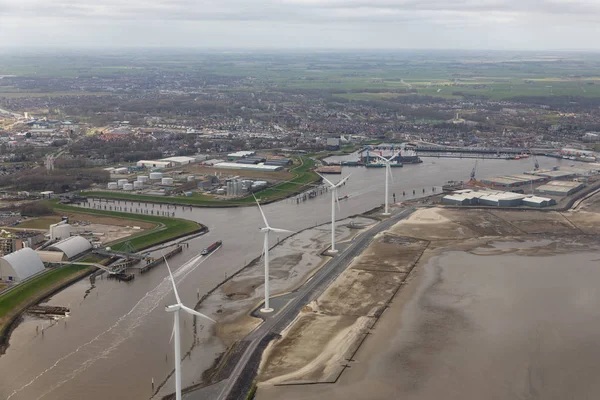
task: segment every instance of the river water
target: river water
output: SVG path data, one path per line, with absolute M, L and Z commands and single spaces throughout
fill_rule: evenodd
M 86 278 L 52 297 L 51 304 L 70 306 L 71 314 L 68 318 L 58 321 L 42 335 L 36 331 L 43 322 L 28 317 L 14 332 L 7 353 L 0 358 L 0 399 L 44 399 L 51 400 L 78 399 L 97 400 L 109 398 L 124 399 L 144 399 L 152 395 L 151 378 L 158 384 L 173 370 L 172 346 L 169 342 L 172 326 L 172 316 L 164 311 L 164 307 L 174 301 L 166 269 L 158 268 L 128 283 L 104 279 L 98 280 L 92 289 Z M 257 234 L 262 222 L 256 207 L 216 209 L 169 207 L 176 217 L 195 220 L 209 226 L 209 234 L 192 240 L 189 248 L 170 260 L 184 304 L 195 305 L 198 294 L 202 296 L 259 254 L 262 246 L 262 235 Z M 398 200 L 412 198 L 412 189 L 420 196 L 424 187 L 429 195 L 435 185 L 439 187 L 449 180 L 467 180 L 475 163 L 473 159 L 447 159 L 425 158 L 423 163 L 393 170 L 394 181 L 390 186 L 390 195 L 395 192 Z M 343 176 L 352 172 L 351 180 L 339 190 L 340 197 L 348 193 L 350 199 L 342 202 L 337 217 L 342 218 L 369 210 L 383 204 L 384 182 L 384 169 L 372 169 L 345 167 Z M 271 226 L 297 231 L 330 220 L 330 196 L 325 194 L 298 204 L 291 200 L 285 200 L 263 207 Z M 184 385 L 198 381 L 199 372 L 211 364 L 216 354 L 224 349 L 207 328 L 201 334 L 201 343 L 184 367 Z M 503 174 L 520 173 L 533 168 L 533 160 L 478 160 L 476 175 L 480 178 Z M 198 251 L 217 240 L 224 240 L 223 248 L 200 261 Z M 183 349 L 188 348 L 192 340 L 191 319 L 184 317 L 182 323 Z M 574 162 L 541 157 L 540 166 L 546 168 Z M 111 204 L 122 207 L 142 208 L 138 203 L 121 201 Z M 150 210 L 167 211 L 166 206 L 146 205 Z
M 354 358 L 351 368 L 347 369 L 335 385 L 315 385 L 268 387 L 258 393 L 259 400 L 277 399 L 300 400 L 323 398 L 334 400 L 353 399 L 385 400 L 390 399 L 423 400 L 439 399 L 456 400 L 486 399 L 493 400 L 520 399 L 558 400 L 571 399 L 596 399 L 600 397 L 599 365 L 600 296 L 596 283 L 600 278 L 597 249 L 584 247 L 571 253 L 539 256 L 514 254 L 485 255 L 489 248 L 481 249 L 478 255 L 463 251 L 450 251 L 429 260 L 423 269 L 417 272 L 422 277 L 412 283 L 419 286 L 402 290 Z M 541 240 L 515 243 L 501 243 L 496 249 L 522 249 L 545 248 L 550 241 Z

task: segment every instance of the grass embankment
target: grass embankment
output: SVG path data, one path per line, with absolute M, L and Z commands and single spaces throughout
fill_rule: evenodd
M 0 355 L 5 351 L 14 323 L 23 310 L 39 302 L 67 285 L 80 279 L 93 271 L 96 267 L 77 265 L 64 265 L 66 266 L 51 270 L 24 283 L 20 284 L 12 290 L 0 296 Z
M 219 207 L 236 206 L 253 204 L 254 200 L 252 196 L 247 196 L 242 198 L 230 200 L 219 200 L 206 196 L 202 195 L 170 197 L 140 195 L 131 193 L 96 191 L 83 191 L 81 195 L 101 198 L 147 202 L 178 204 L 205 207 Z M 295 176 L 291 179 L 256 193 L 255 195 L 261 198 L 263 202 L 272 202 L 292 195 L 304 191 L 310 185 L 316 182 L 320 179 L 318 175 L 311 170 L 315 167 L 315 161 L 307 157 L 299 157 L 300 165 L 290 170 Z
M 72 264 L 54 269 L 36 277 L 27 282 L 18 285 L 16 288 L 5 294 L 0 296 L 0 322 L 12 310 L 35 295 L 73 275 L 79 272 L 84 271 L 91 267 Z
M 182 219 L 148 215 L 140 215 L 121 212 L 90 209 L 86 209 L 79 207 L 75 207 L 53 202 L 52 205 L 55 210 L 75 212 L 79 214 L 86 214 L 116 217 L 133 221 L 140 221 L 152 223 L 156 225 L 153 229 L 143 232 L 138 235 L 125 238 L 111 244 L 116 250 L 120 244 L 129 241 L 136 250 L 140 250 L 162 242 L 195 232 L 201 229 L 201 225 L 196 222 Z

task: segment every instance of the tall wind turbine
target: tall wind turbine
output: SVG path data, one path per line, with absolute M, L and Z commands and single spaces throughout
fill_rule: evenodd
M 182 304 L 176 287 L 174 279 L 166 258 L 164 257 L 169 273 L 177 303 L 166 307 L 166 311 L 174 314 L 174 325 L 171 340 L 174 336 L 175 368 L 175 386 L 176 400 L 181 400 L 182 396 L 181 371 L 180 325 L 179 316 L 180 309 L 192 315 L 202 317 L 212 322 L 216 322 L 211 318 L 188 307 Z
M 397 153 L 394 153 L 390 158 L 386 158 L 380 155 L 376 155 L 385 165 L 386 174 L 385 175 L 385 209 L 383 215 L 390 215 L 389 210 L 388 202 L 389 196 L 389 178 L 392 177 L 391 164 L 392 160 L 396 157 Z
M 330 253 L 336 253 L 337 251 L 335 248 L 335 203 L 338 202 L 338 208 L 339 206 L 338 193 L 337 189 L 341 186 L 347 181 L 351 174 L 347 176 L 341 180 L 336 184 L 334 184 L 322 175 L 318 174 L 330 187 L 332 195 L 331 200 L 332 213 L 331 230 L 331 246 Z
M 264 245 L 263 249 L 264 263 L 264 277 L 265 281 L 264 286 L 264 294 L 265 300 L 264 307 L 260 311 L 264 313 L 268 313 L 273 311 L 269 303 L 270 296 L 269 273 L 269 232 L 284 233 L 295 233 L 292 231 L 286 230 L 284 229 L 274 228 L 269 225 L 265 215 L 259 202 L 253 194 L 253 196 L 257 204 L 260 211 L 265 224 L 265 227 L 259 229 L 264 233 Z

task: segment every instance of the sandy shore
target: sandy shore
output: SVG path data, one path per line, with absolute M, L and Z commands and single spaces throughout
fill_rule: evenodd
M 600 351 L 600 343 L 594 334 L 600 326 L 600 296 L 591 283 L 600 277 L 600 269 L 596 268 L 600 245 L 597 239 L 600 216 L 588 208 L 581 212 L 550 213 L 477 210 L 452 210 L 433 208 L 420 210 L 379 237 L 315 303 L 310 305 L 264 354 L 259 377 L 258 399 L 417 399 L 598 398 L 600 390 L 593 375 L 600 371 L 595 353 Z M 385 285 L 395 286 L 393 274 L 406 274 L 406 266 L 419 260 L 397 294 L 386 292 Z M 381 251 L 382 237 L 397 244 L 385 253 Z M 568 360 L 569 370 L 578 371 L 566 373 L 561 358 Z M 319 385 L 296 385 L 302 383 L 323 382 Z M 376 308 L 389 300 L 388 307 Z M 382 317 L 373 325 L 379 313 Z

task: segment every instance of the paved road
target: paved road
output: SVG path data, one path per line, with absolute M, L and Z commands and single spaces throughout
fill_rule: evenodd
M 283 307 L 267 317 L 262 325 L 244 339 L 250 343 L 238 362 L 229 378 L 219 384 L 218 398 L 217 393 L 209 388 L 187 394 L 184 399 L 209 399 L 225 400 L 230 396 L 231 392 L 243 375 L 248 364 L 262 340 L 270 334 L 275 333 L 279 334 L 291 323 L 305 305 L 316 298 L 345 270 L 355 257 L 364 251 L 376 234 L 388 229 L 400 220 L 405 218 L 414 212 L 416 208 L 409 208 L 396 212 L 394 215 L 355 237 L 350 243 L 340 244 L 340 252 L 322 268 L 304 285 L 296 291 L 287 295 L 274 299 L 273 306 Z

